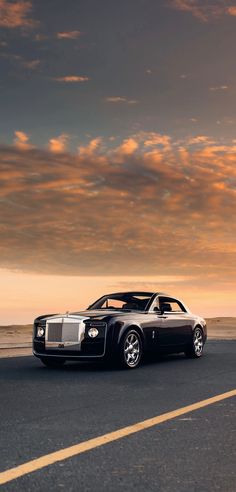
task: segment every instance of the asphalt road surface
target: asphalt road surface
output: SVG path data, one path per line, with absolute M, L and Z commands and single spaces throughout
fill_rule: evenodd
M 236 341 L 211 341 L 206 344 L 204 357 L 199 360 L 188 360 L 183 355 L 171 356 L 145 363 L 137 370 L 126 371 L 108 369 L 102 365 L 82 364 L 68 364 L 61 369 L 51 370 L 43 367 L 35 357 L 0 359 L 0 471 L 6 471 L 31 460 L 127 426 L 229 391 L 236 389 Z M 90 491 L 181 492 L 236 491 L 236 397 L 231 397 L 180 416 L 175 417 L 165 422 L 48 466 L 3 484 L 0 490 L 13 491 Z

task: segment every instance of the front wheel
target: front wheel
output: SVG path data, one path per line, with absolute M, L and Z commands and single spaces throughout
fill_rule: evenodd
M 192 358 L 198 358 L 202 356 L 203 354 L 204 341 L 203 340 L 203 333 L 201 329 L 202 328 L 196 327 L 193 332 L 191 345 L 188 348 L 185 352 L 186 356 Z
M 59 358 L 41 357 L 40 359 L 43 364 L 47 367 L 54 368 L 62 367 L 64 365 L 65 361 L 65 360 Z
M 124 336 L 120 344 L 119 359 L 120 364 L 125 368 L 129 369 L 133 369 L 137 367 L 140 363 L 142 355 L 142 342 L 141 338 L 139 334 L 135 329 L 130 329 Z

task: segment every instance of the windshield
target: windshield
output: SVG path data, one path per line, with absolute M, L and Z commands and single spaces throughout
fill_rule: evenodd
M 106 295 L 99 299 L 88 308 L 89 310 L 100 309 L 106 309 L 127 310 L 134 310 L 141 311 L 145 310 L 149 302 L 153 295 L 152 293 L 147 293 L 143 294 L 135 293 L 129 292 L 131 293 L 123 293 Z

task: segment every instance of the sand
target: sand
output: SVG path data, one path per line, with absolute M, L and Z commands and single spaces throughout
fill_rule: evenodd
M 32 338 L 32 332 L 33 328 L 31 324 L 27 325 L 18 325 L 0 326 L 0 346 L 7 345 L 15 344 L 15 343 L 19 344 L 23 344 L 31 342 Z
M 208 338 L 211 339 L 236 339 L 236 317 L 219 317 L 215 318 L 210 318 L 206 319 L 208 332 Z
M 32 325 L 28 325 L 18 325 L 0 326 L 0 357 L 8 357 L 14 355 L 20 356 L 23 355 L 32 355 Z M 229 340 L 236 339 L 236 317 L 218 317 L 216 318 L 210 318 L 206 319 L 208 331 L 208 339 L 222 339 Z
M 0 358 L 4 357 L 32 355 L 32 324 L 28 325 L 18 325 L 0 326 Z

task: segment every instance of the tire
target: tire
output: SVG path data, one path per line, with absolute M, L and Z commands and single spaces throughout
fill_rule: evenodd
M 126 332 L 122 338 L 119 349 L 119 365 L 126 369 L 133 369 L 137 367 L 140 363 L 142 356 L 143 349 L 142 348 L 142 341 L 141 337 L 135 329 L 131 329 Z
M 204 345 L 203 334 L 202 330 L 200 327 L 196 327 L 193 332 L 191 345 L 189 346 L 185 352 L 185 355 L 190 358 L 200 358 L 203 354 L 203 349 Z
M 41 357 L 40 359 L 43 364 L 47 367 L 52 368 L 58 368 L 63 366 L 65 362 L 65 360 L 61 359 L 54 357 L 56 358 L 45 357 Z

